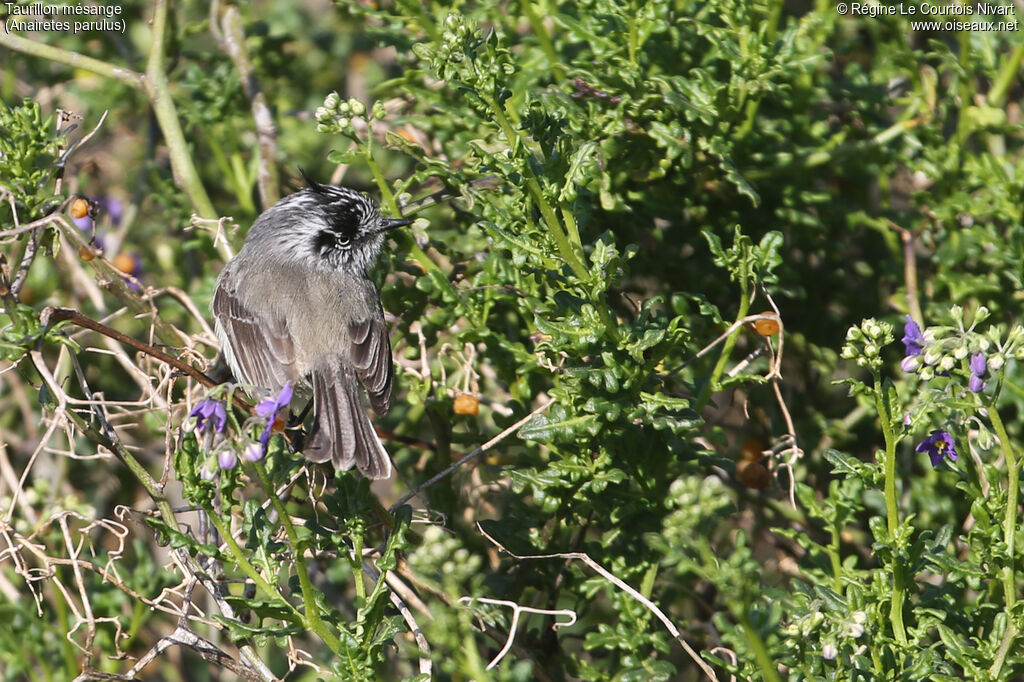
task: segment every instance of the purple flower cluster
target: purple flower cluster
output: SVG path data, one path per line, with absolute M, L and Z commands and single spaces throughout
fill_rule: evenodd
M 196 431 L 204 436 L 204 451 L 209 452 L 217 452 L 215 465 L 212 455 L 202 468 L 201 475 L 204 480 L 214 480 L 217 469 L 228 470 L 237 466 L 240 458 L 250 462 L 257 462 L 265 456 L 280 412 L 287 409 L 293 394 L 291 383 L 287 382 L 278 395 L 266 398 L 255 407 L 257 421 L 265 423 L 265 427 L 257 442 L 250 442 L 244 446 L 223 436 L 227 422 L 227 410 L 223 401 L 210 398 L 200 401 L 191 412 L 183 427 L 186 432 Z
M 917 372 L 923 367 L 927 367 L 931 364 L 925 356 L 925 346 L 927 342 L 919 325 L 911 316 L 907 314 L 902 341 L 905 347 L 905 356 L 901 363 L 901 368 L 906 372 Z M 959 459 L 952 434 L 943 430 L 935 430 L 923 441 L 916 446 L 915 452 L 928 454 L 933 467 L 938 467 L 947 456 L 952 461 Z M 969 364 L 970 373 L 969 390 L 976 393 L 980 392 L 984 389 L 985 383 L 983 378 L 987 370 L 987 362 L 984 353 L 978 352 L 971 357 Z M 940 363 L 936 374 L 940 376 L 948 376 L 947 368 L 952 366 Z

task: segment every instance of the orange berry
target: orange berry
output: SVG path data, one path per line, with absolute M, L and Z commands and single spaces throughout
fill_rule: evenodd
M 81 197 L 77 197 L 71 202 L 70 213 L 73 218 L 79 219 L 88 216 L 91 208 L 89 201 Z
M 764 449 L 761 442 L 756 438 L 748 438 L 742 443 L 740 454 L 743 461 L 756 461 L 760 459 Z
M 772 477 L 765 466 L 759 462 L 743 460 L 736 464 L 736 477 L 745 487 L 753 489 L 761 489 L 766 488 L 769 484 Z
M 91 247 L 86 245 L 82 245 L 78 247 L 78 253 L 81 260 L 86 261 L 90 261 L 94 259 L 96 254 Z
M 479 410 L 479 402 L 478 398 L 469 394 L 460 394 L 455 397 L 453 408 L 454 414 L 467 415 L 477 415 Z
M 135 267 L 135 262 L 133 257 L 128 253 L 123 251 L 118 253 L 113 260 L 113 266 L 122 272 L 127 273 L 132 273 Z
M 766 311 L 760 314 L 763 315 L 772 315 L 776 319 L 760 319 L 754 322 L 754 329 L 760 334 L 764 336 L 772 336 L 778 334 L 781 328 L 780 323 L 776 315 L 773 311 Z

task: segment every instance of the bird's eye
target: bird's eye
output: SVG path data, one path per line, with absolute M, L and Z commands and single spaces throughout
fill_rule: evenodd
M 350 246 L 351 242 L 350 238 L 346 236 L 339 236 L 337 239 L 337 246 L 344 248 Z

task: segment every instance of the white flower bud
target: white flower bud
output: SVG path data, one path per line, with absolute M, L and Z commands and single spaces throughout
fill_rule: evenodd
M 959 345 L 954 349 L 953 353 L 955 360 L 961 360 L 967 357 L 969 350 L 966 345 Z
M 1004 355 L 996 353 L 998 354 L 994 354 L 988 358 L 988 369 L 991 371 L 997 371 L 1002 368 L 1005 362 Z
M 943 356 L 939 362 L 939 368 L 943 371 L 947 372 L 953 369 L 956 364 L 956 360 L 951 356 Z
M 362 116 L 365 114 L 366 108 L 364 104 L 358 99 L 351 98 L 348 103 L 351 111 L 354 116 Z
M 340 97 L 336 91 L 332 91 L 324 100 L 324 107 L 330 110 L 334 109 L 339 106 L 340 101 Z

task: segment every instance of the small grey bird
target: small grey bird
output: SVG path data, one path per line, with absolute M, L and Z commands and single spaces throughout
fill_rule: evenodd
M 369 479 L 389 478 L 392 465 L 363 405 L 361 385 L 377 415 L 389 411 L 393 376 L 391 348 L 378 291 L 367 275 L 377 259 L 387 230 L 412 223 L 409 219 L 383 219 L 376 204 L 366 196 L 348 188 L 319 184 L 307 178 L 308 187 L 288 196 L 260 215 L 251 227 L 241 250 L 225 267 L 219 277 L 212 303 L 216 331 L 226 360 L 236 380 L 250 391 L 269 391 L 275 396 L 289 380 L 299 393 L 313 394 L 314 420 L 304 451 L 305 458 L 317 462 L 332 461 L 337 470 L 348 470 L 354 465 Z

